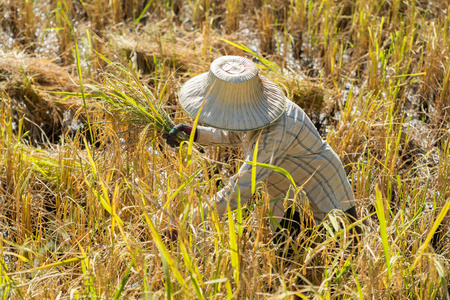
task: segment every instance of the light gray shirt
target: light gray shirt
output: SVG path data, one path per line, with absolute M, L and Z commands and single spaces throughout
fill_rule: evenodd
M 243 147 L 244 160 L 252 162 L 254 153 L 254 148 L 258 139 L 257 162 L 280 167 L 288 171 L 298 187 L 302 187 L 309 201 L 315 220 L 322 220 L 328 212 L 334 209 L 346 210 L 354 206 L 354 196 L 342 164 L 338 156 L 322 138 L 309 118 L 301 108 L 287 99 L 286 110 L 278 120 L 263 129 L 245 132 L 237 132 L 225 131 L 208 127 L 197 126 L 197 142 L 202 145 Z M 237 209 L 236 195 L 239 187 L 241 203 L 245 204 L 252 196 L 252 163 L 243 163 L 238 173 L 232 177 L 226 186 L 218 192 L 215 198 L 215 202 L 219 215 L 227 213 L 227 199 L 229 200 L 231 209 Z M 276 220 L 280 221 L 285 212 L 284 199 L 292 184 L 290 180 L 284 175 L 271 169 L 256 166 L 256 182 L 264 182 L 271 199 L 281 198 L 281 201 L 270 201 L 270 208 Z

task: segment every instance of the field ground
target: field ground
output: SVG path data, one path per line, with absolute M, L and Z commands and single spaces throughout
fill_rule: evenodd
M 407 1 L 197 0 L 84 0 L 3 0 L 0 5 L 0 296 L 4 299 L 245 299 L 333 299 L 449 299 L 450 244 L 448 240 L 450 197 L 450 84 L 450 17 L 447 1 Z M 177 93 L 182 84 L 194 76 L 207 71 L 212 60 L 223 55 L 241 55 L 254 59 L 263 74 L 282 86 L 288 97 L 302 107 L 342 160 L 357 199 L 357 211 L 365 230 L 357 247 L 352 248 L 349 224 L 335 216 L 324 221 L 322 232 L 314 231 L 310 237 L 292 242 L 298 249 L 289 260 L 277 256 L 265 208 L 269 199 L 262 186 L 246 208 L 221 217 L 210 211 L 201 225 L 189 222 L 192 209 L 216 193 L 225 179 L 236 172 L 242 158 L 240 149 L 202 148 L 187 142 L 177 150 L 167 146 L 160 135 L 174 123 L 194 123 L 178 106 Z M 177 236 L 166 234 L 176 227 Z

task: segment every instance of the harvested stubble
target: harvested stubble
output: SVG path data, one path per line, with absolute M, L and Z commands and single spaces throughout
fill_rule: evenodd
M 207 71 L 211 60 L 220 55 L 245 55 L 245 52 L 220 41 L 216 38 L 216 34 L 208 29 L 202 35 L 182 27 L 177 29 L 176 33 L 171 33 L 163 23 L 159 25 L 148 29 L 145 33 L 145 38 L 139 33 L 117 34 L 111 35 L 112 47 L 118 53 L 123 53 L 133 62 L 135 67 L 143 74 L 152 74 L 156 71 L 166 70 L 167 71 L 175 71 L 179 74 L 193 74 Z M 219 37 L 231 40 L 237 40 L 238 34 L 226 34 Z M 168 31 L 163 35 L 163 31 Z
M 55 143 L 63 136 L 69 133 L 77 124 L 77 116 L 82 104 L 78 95 L 79 90 L 74 80 L 65 69 L 47 60 L 9 53 L 0 55 L 0 89 L 3 93 L 2 98 L 13 110 L 13 121 L 17 123 L 24 116 L 24 130 L 29 131 L 29 142 L 34 143 Z M 57 93 L 72 93 L 74 97 L 65 97 Z M 82 115 L 81 120 L 85 118 Z

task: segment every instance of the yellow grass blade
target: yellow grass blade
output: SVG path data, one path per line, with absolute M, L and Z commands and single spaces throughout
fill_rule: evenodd
M 249 164 L 252 165 L 254 164 L 261 167 L 267 168 L 282 174 L 286 176 L 289 180 L 294 188 L 295 189 L 297 189 L 296 183 L 288 171 L 283 168 L 276 166 L 262 163 L 250 161 L 244 161 L 244 162 Z
M 238 287 L 239 285 L 240 276 L 239 259 L 239 249 L 238 247 L 234 224 L 233 217 L 230 206 L 229 201 L 227 204 L 228 211 L 228 215 L 229 237 L 230 241 L 229 242 L 230 246 L 231 256 L 232 265 L 234 269 L 234 277 L 235 283 Z
M 146 222 L 150 229 L 150 232 L 155 243 L 161 254 L 174 274 L 176 278 L 180 285 L 185 286 L 185 281 L 182 275 L 178 269 L 174 260 L 171 256 L 167 248 L 164 244 L 161 238 L 152 221 L 148 215 L 145 208 L 145 203 L 143 195 L 141 198 L 142 202 L 141 204 L 142 212 L 144 216 Z
M 253 195 L 255 193 L 256 185 L 256 173 L 257 157 L 259 142 L 259 138 L 258 138 L 255 144 L 254 149 L 252 164 L 251 184 L 251 191 Z
M 211 86 L 203 100 L 196 117 L 195 118 L 191 134 L 189 140 L 188 149 L 187 153 L 188 165 L 192 164 L 191 163 L 192 152 L 194 141 L 195 134 L 197 129 L 198 121 L 203 108 L 204 104 L 213 88 L 215 84 L 215 81 Z
M 195 178 L 200 174 L 202 170 L 200 169 L 196 171 L 197 172 L 186 179 L 174 193 L 170 196 L 169 201 L 167 201 L 163 208 L 166 209 L 170 203 L 170 201 L 174 199 L 178 194 L 181 190 L 182 190 Z
M 382 246 L 383 246 L 386 264 L 389 281 L 390 280 L 392 275 L 391 273 L 390 256 L 390 250 L 388 238 L 387 233 L 387 224 L 384 211 L 383 199 L 382 198 L 381 192 L 377 185 L 376 190 L 376 206 L 375 206 L 380 225 L 380 233 L 382 241 Z
M 447 200 L 447 201 L 433 224 L 424 242 L 421 246 L 418 253 L 416 258 L 410 270 L 414 269 L 423 254 L 423 253 L 429 244 L 434 234 L 438 228 L 444 218 L 447 214 L 450 209 L 450 200 Z
M 18 258 L 22 261 L 24 262 L 28 262 L 29 260 L 25 257 L 16 253 L 7 251 L 2 251 L 1 253 L 4 255 L 10 255 L 14 256 Z
M 72 258 L 57 262 L 53 263 L 52 263 L 38 267 L 29 269 L 28 270 L 10 273 L 6 274 L 9 275 L 9 276 L 19 274 L 29 273 L 37 271 L 39 271 L 51 268 L 60 266 L 77 262 L 84 260 L 87 257 L 74 257 L 76 258 Z

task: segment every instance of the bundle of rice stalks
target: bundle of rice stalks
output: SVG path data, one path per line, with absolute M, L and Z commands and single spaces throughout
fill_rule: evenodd
M 113 122 L 121 126 L 122 132 L 129 132 L 133 130 L 143 131 L 147 132 L 156 129 L 168 134 L 175 124 L 162 106 L 162 100 L 165 89 L 165 85 L 158 99 L 148 87 L 141 83 L 138 76 L 129 66 L 119 63 L 112 62 L 103 56 L 102 58 L 115 72 L 116 70 L 118 75 L 108 72 L 104 74 L 104 87 L 99 87 L 89 86 L 101 101 L 101 103 L 107 114 L 113 117 Z M 180 141 L 189 138 L 184 134 L 179 132 L 178 137 Z

